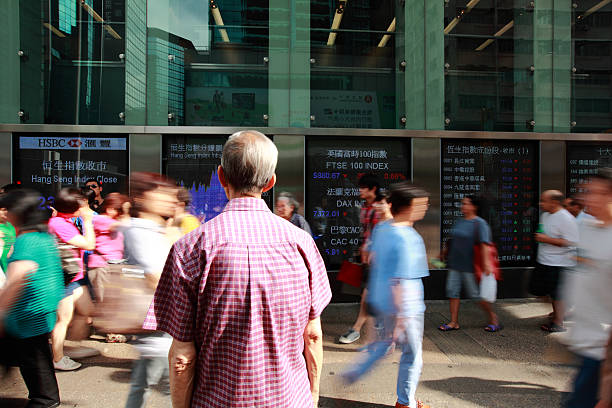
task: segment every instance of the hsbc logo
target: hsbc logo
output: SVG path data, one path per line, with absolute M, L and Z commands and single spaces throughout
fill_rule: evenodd
M 38 147 L 49 148 L 63 148 L 67 147 L 72 148 L 77 148 L 81 147 L 83 143 L 80 139 L 74 138 L 76 139 L 58 138 L 50 138 L 46 137 L 44 138 L 38 138 Z
M 45 150 L 49 149 L 58 150 L 114 150 L 125 151 L 127 148 L 127 138 L 123 137 L 80 137 L 73 135 L 69 136 L 19 136 L 19 148 L 24 149 L 40 149 Z
M 39 138 L 38 141 L 38 147 L 57 148 L 66 146 L 66 139 L 60 138 Z

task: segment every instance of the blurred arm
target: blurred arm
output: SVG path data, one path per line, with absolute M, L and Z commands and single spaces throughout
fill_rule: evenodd
M 191 405 L 195 373 L 196 360 L 197 356 L 195 345 L 193 342 L 182 342 L 174 339 L 169 352 L 169 375 L 172 404 L 172 408 L 189 408 Z
M 306 364 L 309 378 L 314 405 L 314 407 L 318 407 L 319 393 L 319 388 L 323 359 L 323 336 L 320 318 L 318 316 L 316 319 L 310 320 L 304 331 L 304 339 L 305 345 L 304 352 L 306 360 Z
M 96 245 L 96 239 L 92 221 L 93 214 L 90 208 L 85 206 L 80 209 L 80 214 L 83 221 L 83 235 L 77 235 L 70 239 L 67 243 L 78 248 L 86 250 L 94 250 Z

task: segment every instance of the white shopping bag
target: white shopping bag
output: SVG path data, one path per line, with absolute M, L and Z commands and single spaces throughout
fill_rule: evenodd
M 490 303 L 494 303 L 496 301 L 497 289 L 497 282 L 493 273 L 488 275 L 483 274 L 481 278 L 480 285 L 480 297 L 484 300 Z

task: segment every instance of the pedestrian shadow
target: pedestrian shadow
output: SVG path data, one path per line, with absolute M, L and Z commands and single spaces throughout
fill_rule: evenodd
M 444 393 L 450 396 L 484 406 L 491 406 L 492 402 L 496 408 L 508 408 L 517 406 L 517 401 L 540 401 L 534 405 L 541 407 L 558 407 L 567 394 L 545 385 L 521 381 L 486 380 L 474 377 L 452 377 L 446 379 L 421 381 L 418 386 Z
M 21 408 L 26 407 L 29 401 L 27 398 L 4 398 L 0 397 L 0 407 Z M 61 406 L 77 406 L 77 404 L 73 402 L 65 400 L 61 400 Z
M 391 407 L 390 405 L 378 404 L 344 399 L 327 397 L 320 397 L 319 404 L 319 408 L 387 408 Z

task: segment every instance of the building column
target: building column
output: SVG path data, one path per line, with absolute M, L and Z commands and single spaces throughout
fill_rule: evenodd
M 270 0 L 269 7 L 269 29 L 268 106 L 269 117 L 268 125 L 272 127 L 310 127 L 310 2 L 306 0 Z
M 572 61 L 571 57 L 572 43 L 572 26 L 571 22 L 572 14 L 572 2 L 560 0 L 554 0 L 553 29 L 553 105 L 553 126 L 552 131 L 557 132 L 570 133 L 571 111 L 571 75 Z
M 398 73 L 396 84 L 396 103 L 399 116 L 406 116 L 405 129 L 428 129 L 435 130 L 444 128 L 444 40 L 443 29 L 444 3 L 440 1 L 423 1 L 407 3 L 397 1 L 396 6 L 396 13 L 398 25 L 396 37 L 396 69 Z M 405 70 L 401 65 L 402 61 L 406 62 Z M 400 123 L 398 118 L 398 128 Z
M 290 52 L 290 37 L 292 28 L 290 25 L 290 5 L 294 0 L 289 2 L 286 0 L 269 0 L 269 52 L 268 75 L 268 126 L 273 127 L 289 127 L 290 89 L 290 60 L 289 56 Z
M 571 84 L 570 76 L 571 64 L 571 2 L 563 2 L 559 0 L 540 0 L 536 2 L 533 10 L 517 9 L 515 20 L 515 127 L 516 131 L 532 130 L 536 132 L 569 132 L 570 118 Z M 532 120 L 536 123 L 533 128 L 527 123 Z
M 290 22 L 291 32 L 289 48 L 290 54 L 290 71 L 289 75 L 290 89 L 289 123 L 290 127 L 310 128 L 310 116 L 310 35 L 310 0 L 295 0 L 290 2 L 291 6 Z
M 125 113 L 125 125 L 145 125 L 146 121 L 147 51 L 147 22 L 146 17 L 147 9 L 146 0 L 126 0 L 125 7 L 125 22 L 126 26 L 125 33 Z
M 3 45 L 0 49 L 0 59 L 2 62 L 2 75 L 0 75 L 0 94 L 2 97 L 0 100 L 0 123 L 19 123 L 19 118 L 17 114 L 20 108 L 20 58 L 17 53 L 20 49 L 19 4 L 20 0 L 6 0 L 2 13 L 0 13 L 0 36 L 3 40 Z

